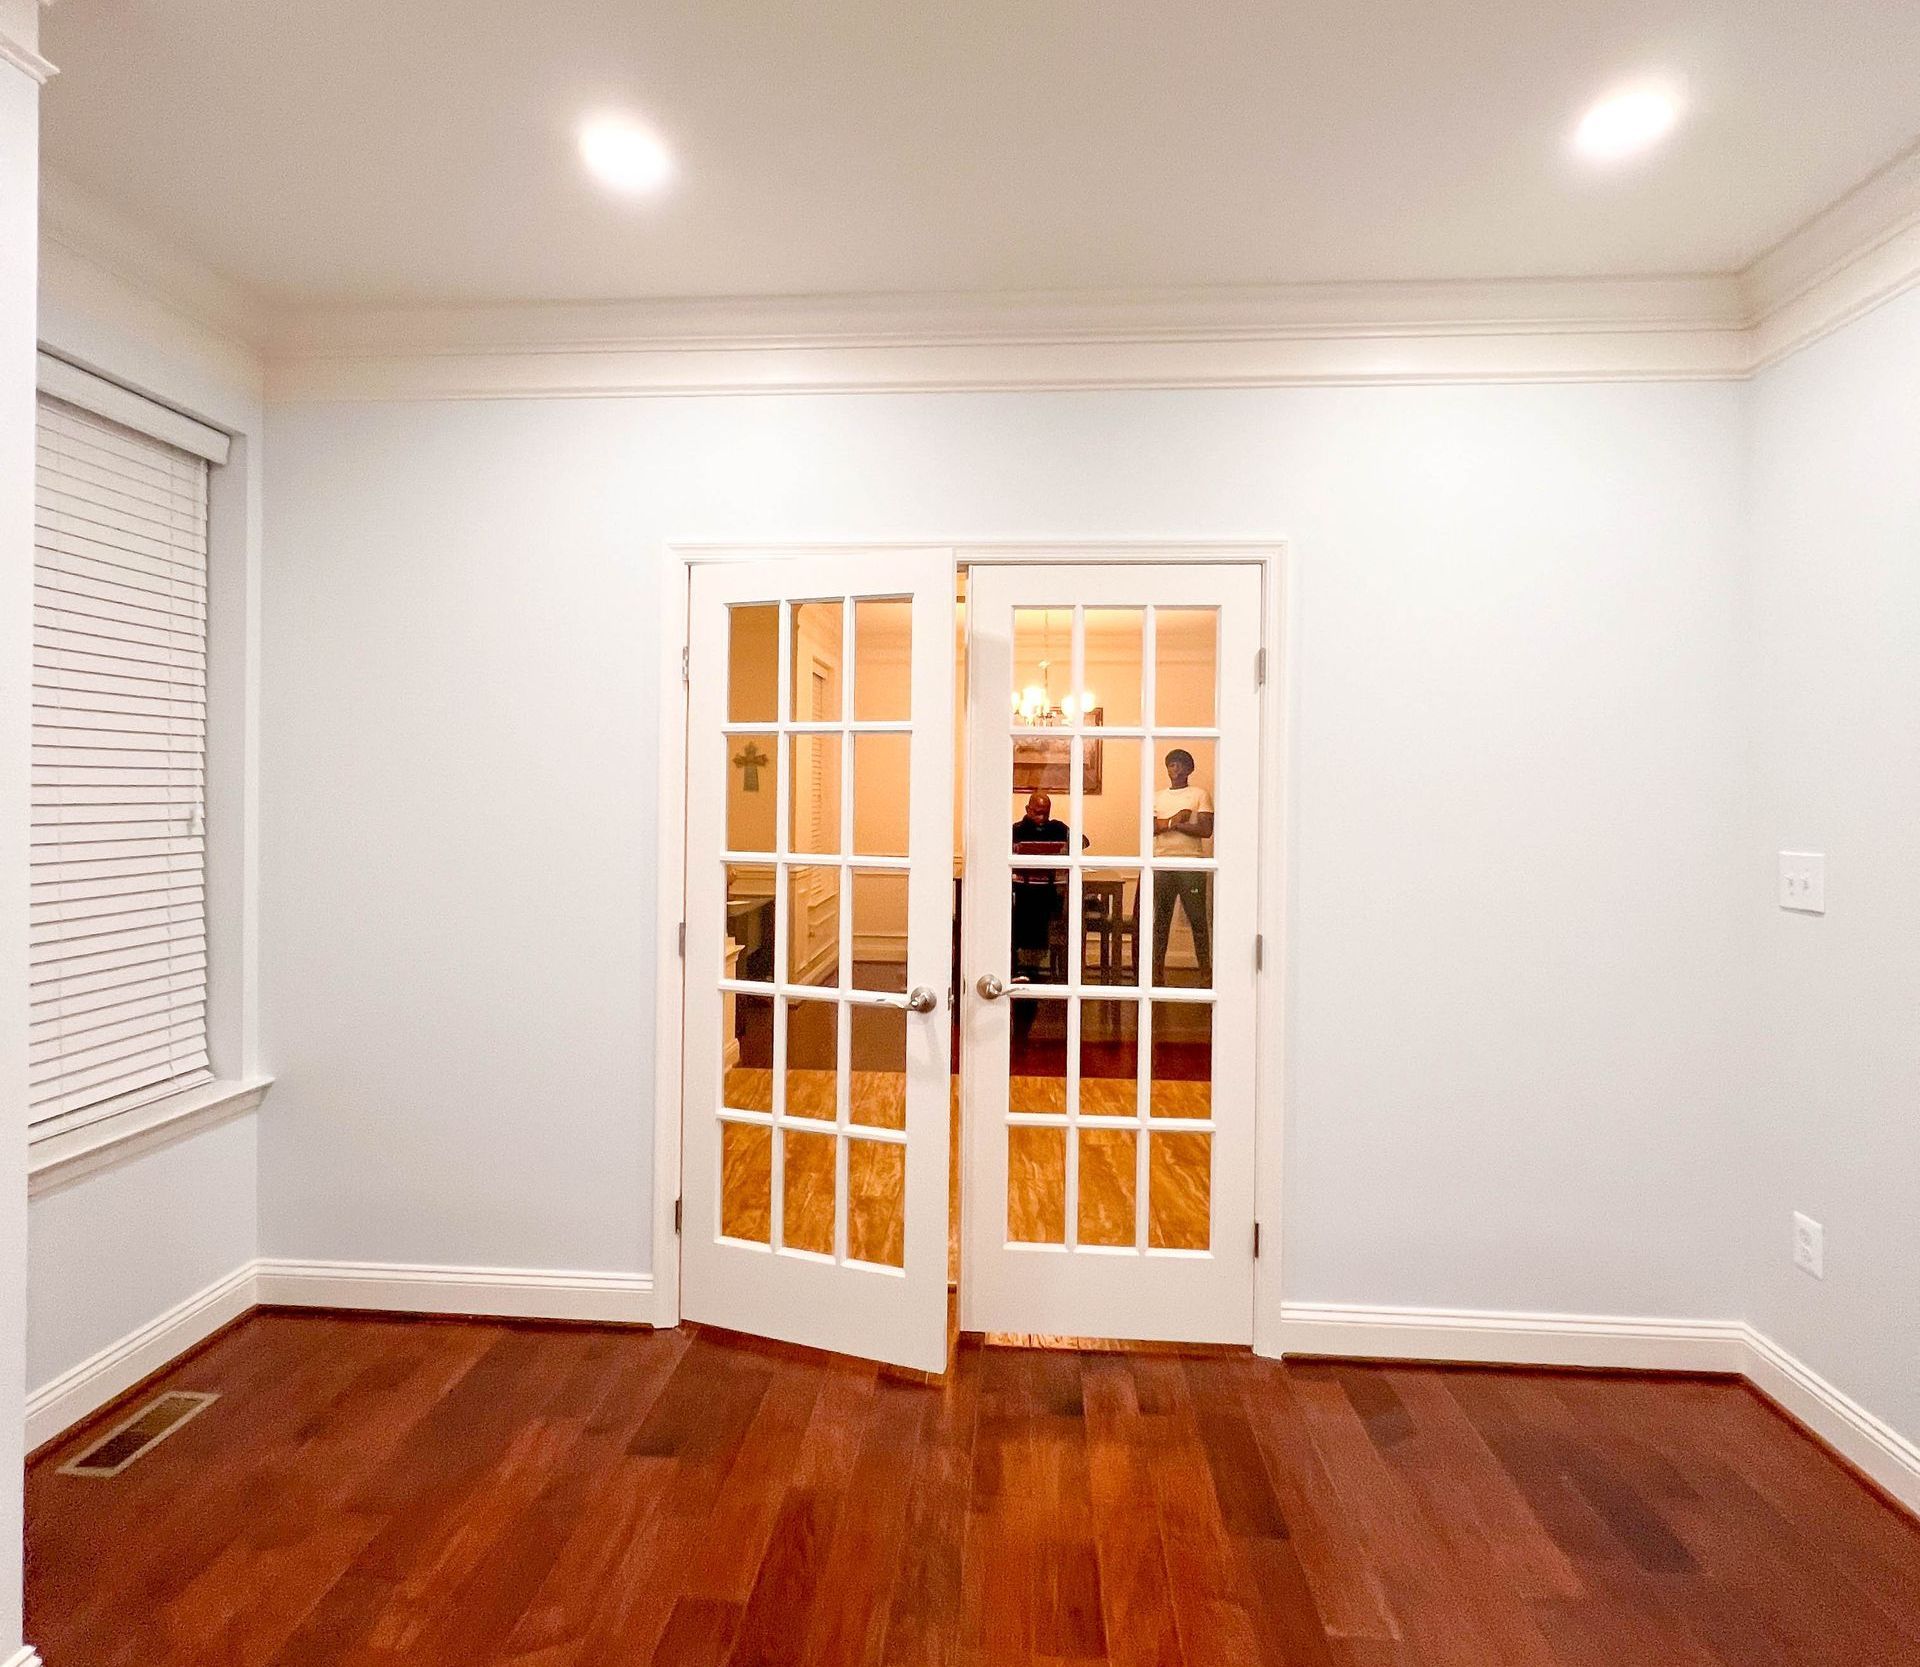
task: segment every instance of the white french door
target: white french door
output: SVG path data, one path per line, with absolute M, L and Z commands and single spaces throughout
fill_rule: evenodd
M 975 566 L 969 586 L 969 776 L 963 1007 L 967 1150 L 962 1324 L 984 1332 L 1247 1343 L 1252 1333 L 1259 620 L 1263 596 L 1256 566 Z
M 850 552 L 700 565 L 692 569 L 689 633 L 682 1310 L 691 1319 L 933 1372 L 945 1367 L 947 1318 L 950 925 L 954 812 L 954 569 L 949 551 Z

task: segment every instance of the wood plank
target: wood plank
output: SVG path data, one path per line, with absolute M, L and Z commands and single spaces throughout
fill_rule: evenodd
M 60 1477 L 56 1466 L 89 1432 L 57 1442 L 28 1466 L 28 1628 L 49 1667 L 595 1667 L 614 1662 L 800 1667 L 1195 1667 L 1251 1663 L 1312 1667 L 1879 1667 L 1920 1658 L 1920 1531 L 1736 1384 L 1465 1369 L 1264 1362 L 1243 1354 L 988 1348 L 963 1340 L 943 1381 L 915 1384 L 862 1364 L 691 1327 L 672 1333 L 262 1313 L 153 1385 L 218 1392 L 216 1406 L 113 1480 Z
M 1236 1368 L 1244 1405 L 1306 1582 L 1329 1637 L 1337 1641 L 1395 1643 L 1398 1635 L 1380 1586 L 1376 1565 L 1353 1511 L 1348 1509 L 1309 1435 L 1293 1393 L 1292 1374 L 1249 1359 Z
M 1099 1556 L 1107 1638 L 1111 1659 L 1122 1667 L 1186 1667 L 1172 1611 L 1169 1581 L 1152 1484 L 1148 1427 L 1139 1410 L 1132 1371 L 1124 1358 L 1093 1354 L 1083 1364 L 1083 1398 L 1088 1428 L 1088 1477 L 1094 1539 Z

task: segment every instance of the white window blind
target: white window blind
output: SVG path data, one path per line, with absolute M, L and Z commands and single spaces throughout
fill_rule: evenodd
M 43 395 L 38 416 L 33 699 L 30 1120 L 37 1130 L 83 1124 L 210 1080 L 206 1039 L 204 831 L 207 462 L 156 439 Z

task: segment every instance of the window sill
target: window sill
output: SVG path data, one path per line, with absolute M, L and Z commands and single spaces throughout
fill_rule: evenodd
M 28 1196 L 35 1198 L 256 1109 L 263 1102 L 273 1078 L 260 1076 L 217 1081 L 172 1097 L 129 1108 L 99 1122 L 30 1139 L 28 1154 Z

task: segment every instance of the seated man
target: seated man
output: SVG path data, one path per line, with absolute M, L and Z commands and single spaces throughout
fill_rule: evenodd
M 1013 871 L 1012 904 L 1011 970 L 1015 978 L 1021 977 L 1023 959 L 1047 981 L 1052 981 L 1052 928 L 1065 911 L 1066 870 L 1015 867 Z M 1038 790 L 1028 796 L 1023 817 L 1012 826 L 1012 849 L 1014 856 L 1064 856 L 1069 850 L 1071 835 L 1067 824 L 1052 817 L 1050 795 Z
M 1214 809 L 1209 791 L 1191 782 L 1196 761 L 1185 748 L 1174 748 L 1164 758 L 1170 786 L 1157 794 L 1154 801 L 1153 848 L 1155 856 L 1205 857 L 1214 831 Z M 1154 918 L 1153 983 L 1165 986 L 1167 951 L 1176 903 L 1185 912 L 1191 930 L 1201 985 L 1211 985 L 1210 902 L 1210 874 L 1205 872 L 1157 870 L 1154 877 Z

